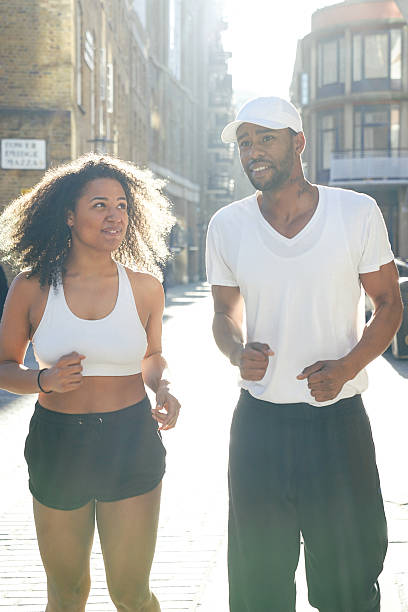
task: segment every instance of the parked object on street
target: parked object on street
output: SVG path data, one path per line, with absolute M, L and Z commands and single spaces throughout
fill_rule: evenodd
M 0 217 L 0 243 L 10 261 L 24 270 L 14 280 L 5 303 L 0 340 L 0 387 L 18 394 L 39 393 L 24 450 L 28 468 L 38 542 L 48 581 L 48 609 L 84 610 L 90 587 L 89 562 L 95 525 L 99 533 L 110 594 L 115 607 L 159 612 L 161 607 L 149 588 L 149 574 L 154 552 L 166 452 L 159 431 L 173 428 L 177 421 L 180 405 L 169 389 L 169 382 L 162 376 L 167 365 L 162 355 L 161 336 L 164 294 L 160 279 L 160 264 L 168 254 L 165 239 L 173 221 L 168 202 L 160 191 L 163 184 L 131 163 L 92 153 L 47 172 L 41 182 L 9 205 Z M 30 338 L 40 370 L 22 367 Z M 156 395 L 153 409 L 145 392 L 148 385 Z
M 408 263 L 404 260 L 400 258 L 395 258 L 395 263 L 397 267 L 398 271 L 400 277 L 408 277 Z
M 408 306 L 408 291 L 406 286 L 406 282 L 408 278 L 408 263 L 400 258 L 395 258 L 395 262 L 399 275 L 401 296 L 404 308 L 403 320 L 400 328 L 392 340 L 391 344 L 391 348 L 393 356 L 398 359 L 403 359 L 408 358 L 408 328 L 406 323 Z M 367 322 L 371 318 L 374 307 L 372 301 L 366 293 L 365 296 L 365 317 Z
M 235 121 L 227 125 L 221 134 L 224 143 L 237 142 L 243 168 L 257 192 L 216 212 L 209 224 L 207 243 L 207 268 L 214 299 L 213 333 L 219 349 L 239 368 L 241 393 L 232 421 L 229 460 L 229 543 L 228 548 L 230 612 L 263 612 L 267 610 L 295 610 L 296 594 L 294 577 L 300 550 L 300 532 L 303 533 L 309 603 L 320 611 L 356 612 L 381 610 L 378 577 L 382 571 L 387 547 L 387 530 L 370 427 L 360 394 L 367 388 L 366 365 L 385 350 L 400 324 L 402 309 L 398 276 L 383 217 L 375 201 L 365 194 L 308 183 L 304 176 L 301 158 L 305 145 L 301 119 L 295 107 L 279 97 L 264 97 L 248 101 L 240 110 Z M 374 303 L 374 314 L 366 327 L 360 309 L 361 285 Z M 242 329 L 246 311 L 246 334 Z

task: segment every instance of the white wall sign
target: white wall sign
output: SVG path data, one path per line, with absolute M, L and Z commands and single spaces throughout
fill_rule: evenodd
M 46 169 L 46 141 L 35 139 L 1 139 L 1 169 L 18 169 L 35 170 Z

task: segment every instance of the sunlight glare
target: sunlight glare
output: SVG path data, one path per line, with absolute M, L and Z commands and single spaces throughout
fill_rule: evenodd
M 288 98 L 296 53 L 297 41 L 310 31 L 312 13 L 319 8 L 339 3 L 337 0 L 288 0 L 281 2 L 270 0 L 224 0 L 225 18 L 229 25 L 223 39 L 225 49 L 232 52 L 232 57 L 229 62 L 229 70 L 232 74 L 235 102 L 239 105 L 246 99 L 260 95 L 277 95 Z

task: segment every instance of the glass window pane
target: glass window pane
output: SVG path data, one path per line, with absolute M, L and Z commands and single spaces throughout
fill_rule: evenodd
M 391 30 L 391 66 L 390 71 L 391 75 L 391 79 L 401 79 L 401 30 Z
M 318 51 L 318 88 L 322 87 L 323 83 L 323 44 L 319 42 Z
M 357 152 L 362 150 L 362 132 L 360 124 L 359 126 L 355 126 L 354 133 L 354 151 Z
M 353 81 L 360 81 L 362 78 L 362 68 L 361 64 L 362 58 L 362 38 L 360 34 L 353 36 Z
M 339 82 L 344 84 L 345 80 L 345 40 L 344 38 L 340 38 L 338 42 L 339 42 Z
M 334 115 L 324 115 L 322 118 L 322 129 L 333 129 L 335 126 L 335 119 Z
M 169 54 L 168 61 L 169 69 L 177 79 L 181 79 L 181 0 L 170 0 L 169 5 Z
M 301 101 L 302 105 L 307 105 L 309 102 L 309 77 L 308 73 L 303 72 L 301 76 Z
M 146 0 L 133 0 L 133 6 L 135 10 L 138 14 L 140 20 L 143 26 L 146 27 Z
M 388 33 L 376 34 L 365 36 L 365 45 L 364 49 L 365 59 L 365 78 L 388 78 Z
M 391 148 L 394 149 L 398 149 L 399 147 L 400 120 L 400 111 L 399 107 L 392 107 L 391 112 L 391 134 L 390 132 Z
M 323 150 L 322 159 L 322 169 L 330 169 L 331 163 L 331 153 L 335 150 L 336 144 L 336 134 L 335 130 L 323 132 L 322 139 Z
M 388 124 L 383 126 L 368 126 L 364 128 L 364 150 L 388 150 L 389 146 L 388 145 Z
M 364 114 L 364 124 L 388 124 L 388 110 L 383 110 L 373 110 L 371 111 L 367 110 Z
M 322 75 L 323 85 L 327 85 L 337 83 L 338 78 L 337 71 L 337 40 L 324 43 L 323 47 L 322 60 L 323 65 L 322 68 Z

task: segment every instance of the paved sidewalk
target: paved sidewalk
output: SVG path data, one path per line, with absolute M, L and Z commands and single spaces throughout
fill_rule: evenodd
M 163 489 L 162 506 L 156 554 L 152 570 L 151 584 L 161 603 L 162 611 L 197 612 L 227 612 L 226 539 L 227 498 L 226 493 L 226 475 L 229 423 L 238 390 L 233 369 L 216 348 L 211 336 L 211 303 L 207 284 L 170 288 L 165 316 L 164 345 L 177 395 L 182 403 L 182 412 L 177 429 L 164 433 L 168 456 L 168 467 Z M 3 496 L 0 500 L 0 612 L 24 609 L 28 612 L 44 612 L 46 599 L 45 578 L 37 548 L 31 513 L 31 503 L 26 484 L 26 472 L 22 450 L 34 401 L 34 397 L 18 397 L 2 392 L 0 396 L 0 426 L 2 431 L 0 450 L 0 474 Z M 408 364 L 399 364 L 402 376 L 385 359 L 378 359 L 370 368 L 371 387 L 365 398 L 372 423 L 390 530 L 390 547 L 385 571 L 382 578 L 383 612 L 408 612 L 408 483 L 406 478 L 408 421 L 406 401 L 408 394 Z M 92 588 L 86 612 L 115 612 L 107 592 L 99 543 L 96 538 L 92 554 Z M 298 612 L 312 612 L 307 600 L 303 566 L 300 561 L 298 575 Z

